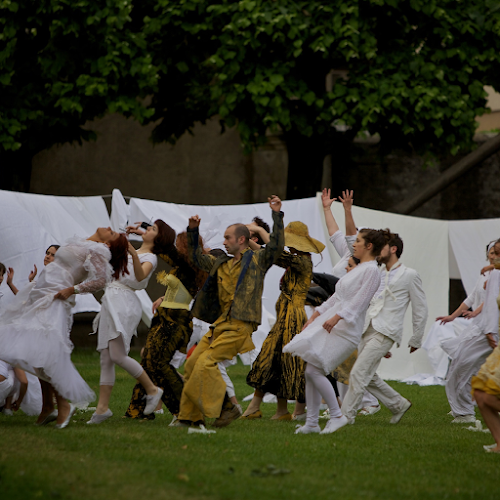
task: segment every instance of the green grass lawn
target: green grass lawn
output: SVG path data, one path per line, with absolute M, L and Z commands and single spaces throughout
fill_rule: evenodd
M 0 416 L 0 500 L 55 499 L 221 499 L 351 499 L 366 498 L 389 499 L 479 499 L 498 498 L 500 494 L 498 486 L 500 455 L 486 454 L 481 445 L 493 443 L 491 435 L 466 431 L 467 425 L 452 425 L 444 387 L 420 387 L 394 383 L 394 387 L 413 402 L 413 406 L 398 425 L 389 425 L 390 412 L 384 408 L 374 416 L 358 417 L 355 425 L 346 427 L 331 435 L 294 435 L 295 423 L 269 421 L 275 405 L 263 404 L 264 419 L 257 421 L 238 421 L 212 435 L 188 435 L 186 429 L 168 427 L 171 417 L 168 412 L 152 421 L 137 421 L 121 418 L 128 404 L 134 381 L 117 367 L 117 381 L 110 405 L 115 416 L 99 426 L 86 426 L 91 412 L 78 412 L 69 427 L 58 432 L 51 424 L 41 429 L 33 425 L 35 418 L 18 414 L 12 417 Z M 99 360 L 96 352 L 79 350 L 72 356 L 78 369 L 94 390 L 98 392 Z M 252 391 L 244 382 L 249 368 L 239 364 L 228 369 L 240 400 Z

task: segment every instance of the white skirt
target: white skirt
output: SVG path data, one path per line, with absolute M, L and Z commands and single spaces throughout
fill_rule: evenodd
M 110 340 L 117 338 L 121 336 L 124 343 L 125 350 L 128 354 L 133 336 L 137 334 L 137 328 L 142 316 L 142 309 L 140 301 L 134 290 L 115 281 L 108 285 L 104 294 L 101 300 L 102 304 L 101 310 L 94 320 L 94 334 L 97 330 L 98 338 L 98 344 L 97 349 L 99 352 L 107 348 Z
M 70 332 L 72 324 L 72 318 L 71 309 L 74 304 L 74 299 L 64 300 L 54 299 L 54 290 L 36 289 L 32 287 L 27 287 L 18 293 L 15 300 L 4 312 L 0 326 L 0 358 L 13 366 L 19 367 L 52 384 L 59 394 L 70 401 L 77 403 L 87 403 L 95 400 L 95 394 L 86 383 L 76 369 L 71 360 L 73 345 L 70 340 Z
M 347 333 L 348 327 L 344 320 L 340 320 L 330 333 L 321 326 L 334 315 L 330 310 L 321 315 L 310 325 L 305 330 L 298 334 L 283 348 L 283 352 L 298 356 L 307 362 L 323 370 L 326 376 L 341 364 L 357 349 L 358 343 L 354 342 L 343 334 Z

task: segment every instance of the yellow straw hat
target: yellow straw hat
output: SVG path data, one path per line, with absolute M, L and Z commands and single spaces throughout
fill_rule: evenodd
M 309 236 L 308 228 L 304 223 L 297 221 L 289 223 L 284 230 L 285 234 L 285 247 L 294 248 L 299 251 L 311 253 L 310 252 L 319 254 L 325 249 L 325 245 L 319 241 Z

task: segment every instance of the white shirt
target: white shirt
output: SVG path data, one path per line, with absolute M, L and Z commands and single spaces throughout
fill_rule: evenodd
M 491 272 L 488 278 L 482 313 L 477 316 L 477 324 L 482 332 L 482 333 L 487 334 L 489 333 L 498 334 L 499 330 L 499 307 L 497 301 L 500 291 L 500 270 L 494 269 Z
M 366 318 L 364 332 L 368 327 L 370 320 L 375 330 L 390 338 L 399 346 L 402 340 L 404 316 L 410 301 L 412 306 L 413 334 L 409 342 L 410 347 L 420 348 L 421 346 L 428 314 L 426 299 L 422 286 L 421 278 L 415 270 L 408 268 L 398 261 L 388 272 L 383 265 L 381 272 L 381 286 L 372 300 Z
M 488 280 L 490 273 L 489 271 L 484 275 L 480 275 L 471 294 L 463 301 L 467 306 L 473 310 L 477 309 L 484 301 L 485 293 L 485 289 L 484 285 Z
M 356 239 L 356 235 L 346 236 L 341 232 L 343 231 L 338 230 L 330 237 L 330 241 L 334 247 L 341 259 L 333 268 L 332 272 L 334 276 L 340 278 L 347 274 L 345 267 L 346 268 L 348 261 L 352 254 L 350 247 Z

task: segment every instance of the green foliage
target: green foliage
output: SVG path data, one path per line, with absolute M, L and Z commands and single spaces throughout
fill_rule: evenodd
M 354 132 L 367 131 L 391 143 L 411 142 L 418 148 L 455 153 L 471 149 L 476 117 L 484 113 L 486 104 L 484 85 L 491 85 L 500 90 L 500 2 L 493 0 L 332 0 L 328 2 L 312 1 L 228 0 L 158 0 L 140 3 L 144 13 L 144 31 L 159 71 L 159 91 L 153 99 L 154 120 L 162 120 L 153 133 L 153 140 L 175 141 L 196 122 L 219 115 L 222 126 L 237 126 L 243 143 L 248 150 L 265 142 L 266 130 L 294 130 L 307 137 L 328 134 L 333 122 L 345 124 Z M 328 89 L 325 82 L 331 70 L 343 70 L 348 77 L 336 79 Z
M 157 73 L 142 33 L 132 29 L 132 2 L 125 0 L 40 0 L 35 2 L 0 0 L 0 151 L 15 151 L 22 147 L 34 153 L 55 143 L 93 138 L 94 134 L 82 128 L 86 122 L 109 111 L 115 111 L 142 121 L 152 115 L 152 110 L 147 110 L 141 99 L 156 89 Z

